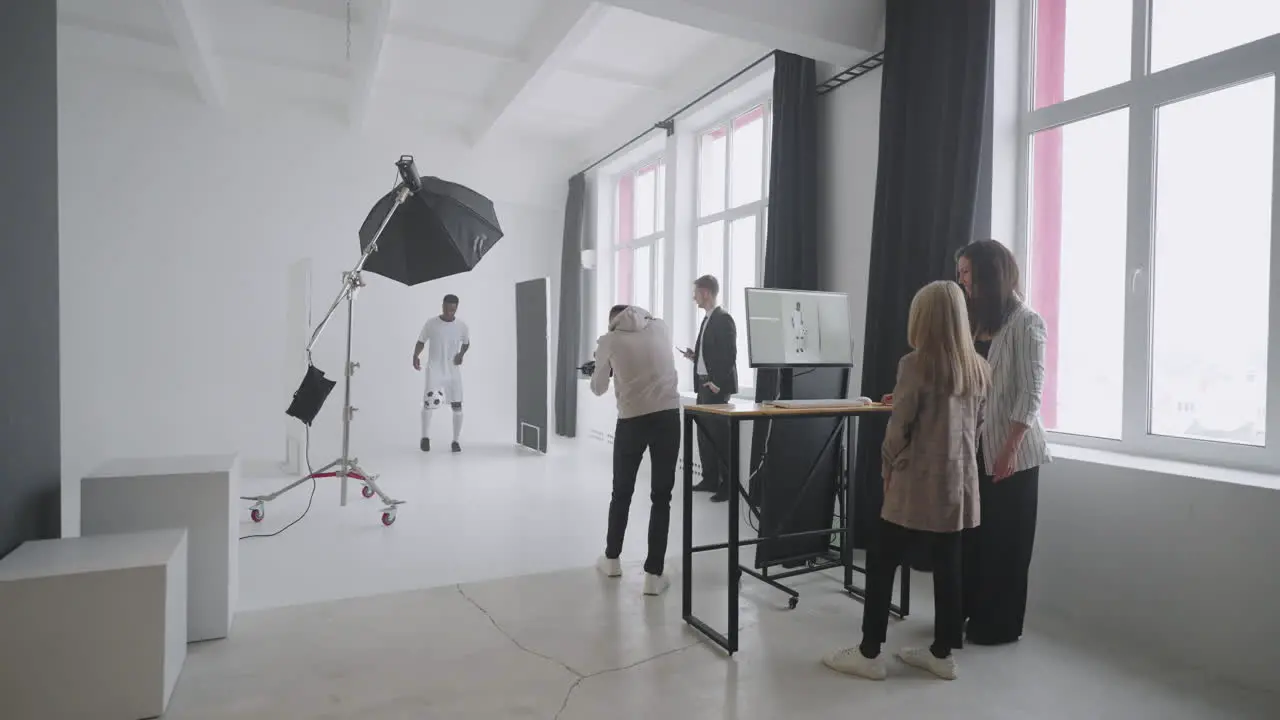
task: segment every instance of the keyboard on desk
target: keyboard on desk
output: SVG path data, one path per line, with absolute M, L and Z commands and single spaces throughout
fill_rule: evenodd
M 834 398 L 832 399 L 811 399 L 777 400 L 764 403 L 775 407 L 784 408 L 836 408 L 859 407 L 870 404 L 866 398 Z

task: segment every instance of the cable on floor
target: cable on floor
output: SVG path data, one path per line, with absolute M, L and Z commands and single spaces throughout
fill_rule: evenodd
M 304 426 L 305 432 L 305 440 L 304 457 L 311 482 L 311 489 L 307 505 L 303 512 L 295 519 L 280 529 L 271 533 L 242 535 L 238 540 L 275 537 L 294 526 L 304 518 L 310 511 L 316 490 L 317 482 L 310 458 L 310 426 Z

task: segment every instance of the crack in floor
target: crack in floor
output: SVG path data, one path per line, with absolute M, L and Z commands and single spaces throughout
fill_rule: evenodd
M 460 583 L 454 586 L 459 594 L 484 615 L 498 631 L 521 650 L 529 654 L 554 663 L 577 677 L 577 683 L 588 676 L 556 658 L 540 653 L 525 646 L 504 629 L 491 614 L 474 599 L 467 594 Z
M 554 720 L 559 720 L 567 708 L 574 693 L 581 684 L 587 680 L 609 674 L 626 671 L 655 660 L 677 654 L 701 644 L 701 640 L 694 640 L 688 644 L 621 667 L 605 669 L 579 678 L 570 687 L 560 709 L 555 716 Z
M 460 595 L 486 617 L 497 631 L 523 652 L 556 664 L 575 676 L 575 679 L 566 692 L 562 705 L 555 715 L 555 720 L 559 720 L 567 708 L 574 693 L 583 682 L 589 679 L 615 673 L 627 671 L 653 661 L 680 653 L 702 644 L 701 639 L 695 639 L 685 645 L 645 658 L 624 666 L 609 668 L 592 673 L 584 673 L 556 658 L 533 650 L 519 641 L 500 624 L 492 614 L 466 592 L 460 583 L 454 586 Z

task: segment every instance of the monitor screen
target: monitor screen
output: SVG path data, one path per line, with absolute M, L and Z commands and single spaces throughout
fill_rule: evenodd
M 844 293 L 755 288 L 747 288 L 745 292 L 749 361 L 752 368 L 784 367 L 853 366 L 853 344 L 850 336 L 848 298 Z

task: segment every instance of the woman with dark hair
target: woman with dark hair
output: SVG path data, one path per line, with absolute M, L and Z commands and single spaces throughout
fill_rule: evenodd
M 1042 398 L 1046 329 L 1043 319 L 1022 301 L 1018 263 L 1007 247 L 992 239 L 968 244 L 957 253 L 958 279 L 966 292 L 976 348 L 990 363 L 991 375 L 979 437 L 979 486 L 982 520 L 980 526 L 965 532 L 963 543 L 963 583 L 967 641 L 977 645 L 998 645 L 1016 642 L 1022 635 L 1026 610 L 1030 566 L 1036 526 L 1039 466 L 1052 461 L 1039 415 Z

